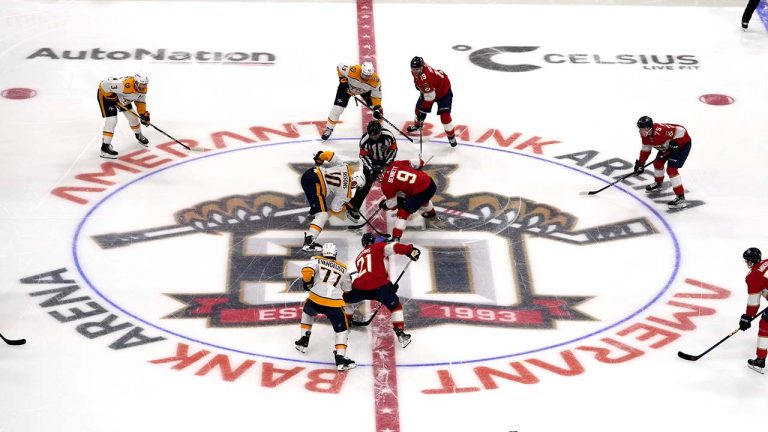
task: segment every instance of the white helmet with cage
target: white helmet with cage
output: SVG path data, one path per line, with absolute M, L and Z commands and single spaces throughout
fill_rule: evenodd
M 363 62 L 361 66 L 361 76 L 363 79 L 367 79 L 371 77 L 374 73 L 374 68 L 372 63 L 370 62 Z
M 144 72 L 137 72 L 134 76 L 134 81 L 135 83 L 143 88 L 147 86 L 149 81 L 148 78 L 147 74 Z
M 337 248 L 334 243 L 324 243 L 322 247 L 322 256 L 328 258 L 335 259 L 337 255 Z
M 366 182 L 366 181 L 365 177 L 361 171 L 357 171 L 353 173 L 352 177 L 353 187 L 359 189 L 365 186 Z

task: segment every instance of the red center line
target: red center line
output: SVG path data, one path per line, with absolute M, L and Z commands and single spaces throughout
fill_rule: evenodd
M 372 346 L 372 360 L 374 385 L 373 390 L 376 432 L 400 432 L 395 339 L 391 324 L 389 311 L 384 306 L 371 324 Z M 376 58 L 376 50 L 373 9 L 373 0 L 356 0 L 357 10 L 359 62 L 369 61 L 373 64 L 374 70 L 378 70 Z M 384 197 L 378 185 L 371 190 L 361 211 L 371 215 L 376 208 L 376 204 Z M 370 222 L 381 232 L 388 232 L 385 212 L 379 212 L 376 218 Z M 362 129 L 365 132 L 367 124 L 372 118 L 370 111 L 364 107 L 361 111 Z

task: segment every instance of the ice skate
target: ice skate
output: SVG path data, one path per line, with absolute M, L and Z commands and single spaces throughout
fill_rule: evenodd
M 304 243 L 302 247 L 302 251 L 313 252 L 317 252 L 322 250 L 322 245 L 314 241 L 313 235 L 307 235 L 305 232 L 304 237 Z
M 397 328 L 394 328 L 394 331 L 402 348 L 406 348 L 411 342 L 411 335 L 404 332 L 405 331 Z
M 687 202 L 685 199 L 684 195 L 677 195 L 675 199 L 671 201 L 670 201 L 666 204 L 671 208 L 680 208 L 678 209 L 684 208 L 688 206 Z
M 311 335 L 311 331 L 306 331 L 304 335 L 298 340 L 295 341 L 295 348 L 300 352 L 304 353 L 307 351 L 310 337 Z
M 659 182 L 655 182 L 646 186 L 645 189 L 646 193 L 649 193 L 660 189 L 662 185 L 663 184 Z
M 136 132 L 135 136 L 140 145 L 146 148 L 148 147 L 149 141 L 141 132 L 137 133 Z
M 334 349 L 334 354 L 336 365 L 338 371 L 345 371 L 350 369 L 354 369 L 356 367 L 356 363 L 352 360 L 347 357 L 343 356 L 339 354 Z
M 360 214 L 359 210 L 348 204 L 346 208 L 347 210 L 347 215 L 350 220 L 357 223 L 360 219 Z
M 418 124 L 414 124 L 412 125 L 407 127 L 407 132 L 412 133 L 419 131 L 421 128 L 422 130 L 422 125 Z
M 118 155 L 118 153 L 113 148 L 111 144 L 108 144 L 102 143 L 100 155 L 101 158 L 116 159 Z
M 422 212 L 421 215 L 423 218 L 428 219 L 432 219 L 436 218 L 437 215 L 435 210 L 434 208 L 429 211 Z
M 457 141 L 455 137 L 456 136 L 452 136 L 447 138 L 451 147 L 456 147 L 457 145 Z
M 751 359 L 747 361 L 748 365 L 749 368 L 759 373 L 764 374 L 765 362 L 765 358 L 754 358 L 756 359 Z
M 332 134 L 333 130 L 334 129 L 330 127 L 326 127 L 324 131 L 321 136 L 321 139 L 324 141 L 329 139 Z

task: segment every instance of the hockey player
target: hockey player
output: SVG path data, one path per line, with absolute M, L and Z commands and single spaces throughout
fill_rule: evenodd
M 374 70 L 372 62 L 364 62 L 360 65 L 356 65 L 348 66 L 341 63 L 337 65 L 337 74 L 339 79 L 339 83 L 333 106 L 328 117 L 325 129 L 321 137 L 324 140 L 329 139 L 335 126 L 344 110 L 347 107 L 350 97 L 361 96 L 366 103 L 373 109 L 375 118 L 383 118 L 383 110 L 381 106 L 382 96 L 381 83 L 378 75 Z
M 424 161 L 419 158 L 408 160 L 402 160 L 393 162 L 382 175 L 381 188 L 385 198 L 379 202 L 379 207 L 385 210 L 397 209 L 397 220 L 392 233 L 393 240 L 399 241 L 406 226 L 408 217 L 423 207 L 422 217 L 428 219 L 436 217 L 436 212 L 431 201 L 436 191 L 436 185 L 433 179 L 420 169 L 424 166 Z
M 367 126 L 367 132 L 361 137 L 359 145 L 359 156 L 363 164 L 363 174 L 365 178 L 365 183 L 363 187 L 357 190 L 354 196 L 350 201 L 352 208 L 347 209 L 350 215 L 359 217 L 359 211 L 375 180 L 379 178 L 383 172 L 394 160 L 397 154 L 398 149 L 396 140 L 392 132 L 382 127 L 379 121 L 371 120 Z
M 411 133 L 421 129 L 426 116 L 431 110 L 434 103 L 438 105 L 437 114 L 439 115 L 451 147 L 457 146 L 451 114 L 453 95 L 449 78 L 442 70 L 434 69 L 425 63 L 422 57 L 414 56 L 410 63 L 411 71 L 416 89 L 420 92 L 415 109 L 416 118 L 413 125 L 408 127 L 407 131 Z
M 685 199 L 684 190 L 681 177 L 678 170 L 683 167 L 691 149 L 692 141 L 686 129 L 682 126 L 675 124 L 654 123 L 649 116 L 642 116 L 637 122 L 642 144 L 639 156 L 635 163 L 634 171 L 637 175 L 644 173 L 644 166 L 653 148 L 658 151 L 656 159 L 653 164 L 655 182 L 645 187 L 647 193 L 660 189 L 664 178 L 664 167 L 667 163 L 666 171 L 677 197 L 667 203 L 670 208 L 684 208 L 688 205 Z
M 304 243 L 302 249 L 306 251 L 319 251 L 320 245 L 314 241 L 318 237 L 329 217 L 329 212 L 339 213 L 349 208 L 348 203 L 352 196 L 354 188 L 362 188 L 365 184 L 365 179 L 362 173 L 358 172 L 353 173 L 350 165 L 344 162 L 332 151 L 319 151 L 314 155 L 315 168 L 311 168 L 302 173 L 301 184 L 310 207 L 309 215 L 313 217 L 308 230 L 310 234 L 304 233 Z
M 753 247 L 746 250 L 743 254 L 743 259 L 750 270 L 745 279 L 747 285 L 748 297 L 746 313 L 742 315 L 739 322 L 739 326 L 742 331 L 749 329 L 751 326 L 751 322 L 757 314 L 759 309 L 761 296 L 768 299 L 768 276 L 766 275 L 768 268 L 768 259 L 762 261 L 761 252 L 758 248 Z M 748 360 L 748 366 L 757 372 L 764 373 L 765 363 L 766 357 L 768 353 L 768 311 L 764 311 L 759 322 L 756 358 Z
M 404 255 L 416 262 L 420 256 L 420 250 L 411 244 L 405 244 L 389 242 L 377 242 L 372 233 L 365 233 L 361 240 L 363 249 L 355 259 L 358 275 L 352 283 L 352 290 L 344 293 L 343 297 L 347 305 L 345 309 L 348 319 L 352 316 L 353 310 L 350 305 L 365 300 L 376 300 L 390 310 L 393 329 L 401 345 L 404 349 L 411 341 L 411 335 L 405 332 L 404 314 L 402 305 L 396 293 L 399 287 L 389 280 L 389 273 L 386 258 L 394 254 Z
M 334 354 L 337 370 L 343 371 L 357 367 L 356 363 L 346 356 L 349 325 L 345 315 L 343 293 L 350 290 L 350 278 L 345 264 L 336 260 L 337 254 L 337 249 L 334 243 L 325 243 L 322 247 L 322 256 L 314 256 L 301 268 L 301 275 L 303 287 L 309 294 L 302 307 L 302 314 L 300 327 L 301 331 L 300 338 L 294 342 L 297 350 L 303 353 L 307 350 L 315 317 L 318 313 L 323 314 L 328 318 L 336 334 L 335 339 Z
M 120 78 L 107 78 L 100 83 L 98 88 L 97 97 L 101 110 L 102 118 L 106 118 L 103 132 L 103 136 L 100 155 L 103 158 L 116 159 L 118 155 L 111 144 L 117 121 L 117 112 L 122 111 L 135 135 L 138 142 L 144 147 L 148 147 L 149 140 L 141 133 L 140 123 L 146 126 L 150 125 L 150 115 L 146 108 L 146 96 L 148 88 L 148 78 L 145 73 L 140 72 L 132 76 Z M 133 108 L 131 104 L 135 103 L 140 118 L 137 119 L 134 115 L 117 106 L 117 102 L 129 109 Z

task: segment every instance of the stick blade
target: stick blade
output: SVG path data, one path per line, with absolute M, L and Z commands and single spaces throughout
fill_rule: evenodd
M 684 353 L 685 352 L 680 351 L 679 350 L 677 354 L 679 358 L 689 361 L 694 361 L 698 360 L 701 356 L 696 356 Z
M 26 344 L 26 339 L 11 340 L 5 339 L 4 340 L 7 345 L 11 345 L 15 346 L 22 345 Z
M 598 192 L 596 191 L 584 191 L 580 192 L 580 195 L 585 196 L 592 196 L 596 194 Z

